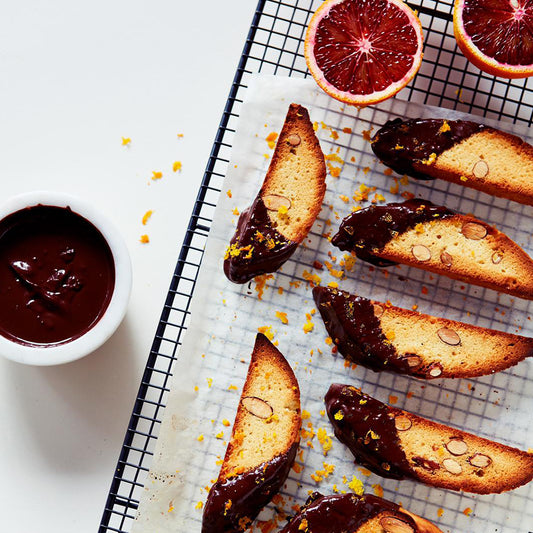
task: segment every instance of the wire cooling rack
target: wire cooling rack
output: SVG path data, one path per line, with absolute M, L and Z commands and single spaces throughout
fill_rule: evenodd
M 283 76 L 307 77 L 308 73 L 303 55 L 303 39 L 310 18 L 321 2 L 310 0 L 259 0 L 257 7 L 222 117 L 161 316 L 114 475 L 100 526 L 99 532 L 129 533 L 150 464 L 168 392 L 168 382 L 190 315 L 189 309 L 210 228 L 227 169 L 237 121 L 249 78 L 254 73 L 275 74 Z M 400 96 L 414 102 L 439 106 L 530 126 L 533 120 L 533 82 L 527 80 L 502 80 L 482 73 L 470 65 L 458 50 L 453 36 L 452 1 L 421 0 L 409 4 L 418 12 L 425 34 L 424 57 L 420 71 L 408 88 L 403 90 Z

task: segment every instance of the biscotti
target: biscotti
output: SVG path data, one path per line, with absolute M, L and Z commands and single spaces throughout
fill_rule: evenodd
M 224 263 L 224 271 L 228 279 L 236 283 L 244 283 L 258 275 L 276 271 L 292 254 L 308 233 L 320 211 L 326 188 L 325 180 L 326 172 L 324 157 L 307 111 L 304 107 L 291 103 L 262 187 L 252 205 L 240 215 L 236 231 L 226 252 Z
M 380 206 L 374 205 L 351 214 L 344 219 L 337 234 L 332 239 L 331 243 L 343 250 L 353 251 L 359 258 L 379 266 L 401 263 L 444 275 L 448 277 L 527 299 L 533 299 L 533 260 L 515 242 L 492 226 L 473 217 L 457 213 L 443 206 L 437 206 L 426 200 L 414 199 L 399 203 L 392 203 Z
M 202 528 L 202 533 L 238 533 L 246 530 L 260 511 L 281 488 L 287 477 L 294 460 L 299 443 L 301 422 L 300 395 L 298 383 L 292 369 L 283 356 L 264 335 L 258 333 L 234 423 L 231 437 L 218 478 L 210 490 L 204 510 Z
M 497 196 L 510 199 L 524 204 L 533 205 L 533 147 L 518 137 L 478 123 L 460 120 L 430 119 L 412 119 L 406 120 L 396 119 L 386 123 L 375 135 L 371 141 L 373 151 L 380 160 L 399 174 L 405 174 L 420 179 L 431 179 L 438 178 L 482 191 Z
M 368 299 L 333 288 L 317 286 L 313 290 L 313 296 L 329 335 L 337 347 L 340 354 L 348 360 L 376 371 L 388 371 L 410 375 L 422 379 L 445 378 L 469 378 L 491 374 L 508 368 L 533 355 L 533 339 L 424 314 Z
M 382 477 L 397 479 L 412 479 L 437 487 L 481 494 L 499 493 L 516 488 L 530 481 L 533 477 L 533 454 L 494 442 L 460 430 L 437 423 L 400 409 L 390 407 L 348 385 L 332 384 L 325 398 L 327 414 L 334 428 L 336 437 L 349 448 L 358 462 Z
M 442 533 L 442 531 L 425 519 L 413 514 L 394 503 L 373 495 L 339 494 L 324 496 L 317 492 L 313 492 L 303 507 L 279 533 L 347 533 Z

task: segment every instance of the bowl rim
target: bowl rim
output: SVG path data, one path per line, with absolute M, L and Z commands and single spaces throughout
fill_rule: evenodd
M 10 198 L 0 205 L 0 221 L 18 211 L 39 205 L 68 208 L 94 225 L 101 233 L 109 245 L 113 257 L 115 269 L 115 282 L 111 298 L 107 308 L 97 322 L 86 332 L 74 340 L 60 344 L 53 344 L 44 346 L 20 344 L 0 334 L 0 354 L 10 360 L 24 364 L 42 366 L 57 365 L 77 360 L 93 352 L 107 341 L 116 330 L 125 316 L 131 292 L 132 282 L 132 269 L 130 255 L 126 244 L 118 229 L 111 221 L 88 202 L 76 196 L 66 193 L 41 190 L 21 194 Z

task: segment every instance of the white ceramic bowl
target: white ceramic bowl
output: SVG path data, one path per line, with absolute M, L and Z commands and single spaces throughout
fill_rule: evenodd
M 60 364 L 73 361 L 85 356 L 97 349 L 115 332 L 125 316 L 131 290 L 132 278 L 131 262 L 127 247 L 121 235 L 114 225 L 91 205 L 82 199 L 67 194 L 47 191 L 37 191 L 20 195 L 12 198 L 0 206 L 0 220 L 17 211 L 40 204 L 46 206 L 67 207 L 93 224 L 101 233 L 107 242 L 113 255 L 115 270 L 115 280 L 113 292 L 108 306 L 96 324 L 78 338 L 62 344 L 53 344 L 46 346 L 40 346 L 20 344 L 0 335 L 0 355 L 19 363 L 43 366 Z

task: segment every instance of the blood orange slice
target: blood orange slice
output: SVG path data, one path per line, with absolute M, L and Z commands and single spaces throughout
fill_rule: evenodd
M 394 95 L 410 81 L 419 69 L 422 58 L 422 30 L 420 22 L 414 12 L 401 0 L 326 0 L 314 14 L 309 25 L 305 41 L 305 57 L 310 72 L 321 88 L 334 98 L 353 105 L 364 106 L 382 101 Z
M 480 69 L 492 75 L 510 78 L 521 78 L 533 75 L 533 0 L 456 0 L 454 6 L 454 32 L 458 45 L 468 60 Z

